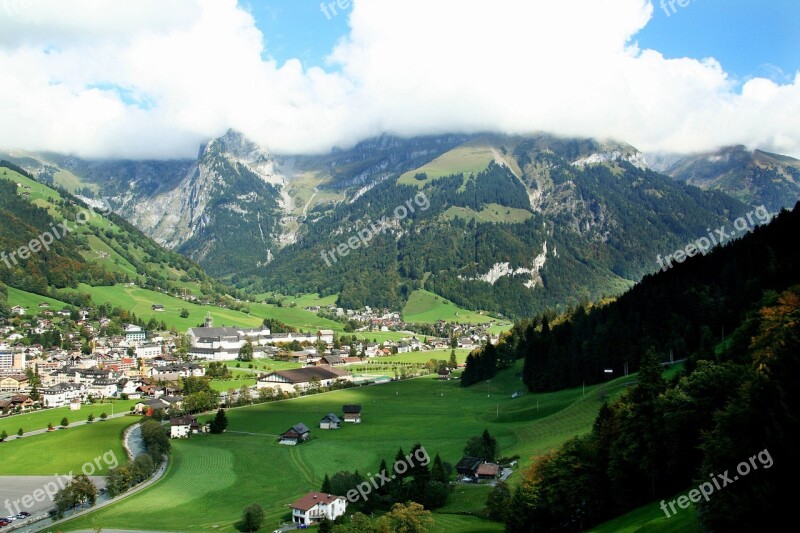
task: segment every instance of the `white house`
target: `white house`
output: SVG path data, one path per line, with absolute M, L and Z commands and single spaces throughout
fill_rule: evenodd
M 172 418 L 170 421 L 170 438 L 188 438 L 192 434 L 202 433 L 201 427 L 197 420 L 196 416 L 187 415 L 179 418 Z
M 323 518 L 327 518 L 332 521 L 346 513 L 347 501 L 344 497 L 328 494 L 312 492 L 308 494 L 291 504 L 292 512 L 292 522 L 299 525 L 310 525 L 317 522 Z
M 11 313 L 18 316 L 23 316 L 26 314 L 26 310 L 24 307 L 17 305 L 18 306 L 13 306 L 11 309 Z

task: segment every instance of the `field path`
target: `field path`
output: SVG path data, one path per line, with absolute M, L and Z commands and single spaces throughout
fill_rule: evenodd
M 302 459 L 296 446 L 292 446 L 289 452 L 289 454 L 293 462 L 298 468 L 302 474 L 305 480 L 311 485 L 315 485 L 315 481 L 312 473 L 302 460 Z

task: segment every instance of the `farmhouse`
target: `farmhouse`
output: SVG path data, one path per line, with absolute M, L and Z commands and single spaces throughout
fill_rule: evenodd
M 301 390 L 306 390 L 312 386 L 312 380 L 318 381 L 320 386 L 329 386 L 338 381 L 344 379 L 349 379 L 349 375 L 345 372 L 335 372 L 328 368 L 316 366 L 273 372 L 259 378 L 257 384 L 257 388 L 277 387 L 284 392 L 296 392 L 297 388 Z
M 460 476 L 474 477 L 476 474 L 478 469 L 481 465 L 483 463 L 482 459 L 474 457 L 465 456 L 456 464 L 455 468 L 457 472 Z
M 13 306 L 11 309 L 11 313 L 18 316 L 23 316 L 26 314 L 26 310 L 24 307 L 17 305 L 18 306 Z
M 339 429 L 341 425 L 341 420 L 338 416 L 333 413 L 329 413 L 323 417 L 320 422 L 320 429 Z
M 292 512 L 292 519 L 293 523 L 301 525 L 310 525 L 324 518 L 326 518 L 332 521 L 341 516 L 346 512 L 347 502 L 344 497 L 329 494 L 315 493 L 310 493 L 291 504 Z
M 499 465 L 492 463 L 484 463 L 479 465 L 476 471 L 476 475 L 479 482 L 484 481 L 492 481 L 496 480 L 499 470 Z
M 353 404 L 349 405 L 343 405 L 344 421 L 347 422 L 356 423 L 356 424 L 361 422 L 361 411 L 362 409 L 360 405 Z
M 199 423 L 196 416 L 188 415 L 182 417 L 170 419 L 170 438 L 188 438 L 192 434 L 198 434 L 203 432 L 203 428 Z
M 279 438 L 279 443 L 286 445 L 296 445 L 306 441 L 310 438 L 310 429 L 302 423 L 298 423 L 284 433 Z

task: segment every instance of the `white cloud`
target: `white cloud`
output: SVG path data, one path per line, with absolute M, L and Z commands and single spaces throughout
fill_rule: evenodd
M 332 52 L 330 70 L 304 69 L 298 60 L 279 65 L 265 58 L 264 39 L 251 16 L 232 0 L 0 0 L 0 117 L 0 146 L 73 152 L 86 156 L 131 157 L 194 156 L 200 142 L 234 127 L 277 152 L 323 151 L 384 132 L 408 135 L 456 131 L 551 132 L 559 134 L 618 138 L 646 150 L 695 151 L 738 142 L 800 156 L 800 93 L 800 75 L 785 85 L 757 77 L 738 88 L 714 59 L 665 59 L 658 51 L 638 49 L 634 38 L 654 14 L 649 0 L 496 0 L 492 2 L 472 0 L 358 0 L 350 13 L 350 34 Z

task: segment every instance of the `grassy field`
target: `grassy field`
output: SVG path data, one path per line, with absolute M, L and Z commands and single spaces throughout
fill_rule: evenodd
M 471 323 L 486 323 L 492 321 L 492 317 L 463 309 L 450 301 L 426 290 L 419 289 L 412 292 L 402 312 L 404 321 L 412 323 L 433 323 L 440 319 L 450 322 Z
M 447 209 L 441 216 L 443 220 L 452 220 L 456 218 L 462 219 L 468 222 L 474 220 L 480 223 L 523 223 L 534 215 L 529 210 L 516 208 L 512 208 L 493 203 L 488 204 L 479 212 L 467 207 L 458 207 L 454 206 Z
M 113 452 L 119 464 L 127 464 L 127 458 L 123 448 L 121 435 L 125 428 L 137 422 L 140 418 L 128 416 L 66 429 L 58 429 L 48 433 L 18 439 L 14 437 L 1 444 L 2 458 L 0 465 L 0 475 L 44 475 L 65 474 L 71 472 L 80 473 L 83 464 L 91 461 L 109 451 Z M 95 473 L 101 475 L 106 471 L 105 462 L 100 461 L 101 469 Z M 58 423 L 59 419 L 52 422 Z
M 697 508 L 693 506 L 676 514 L 671 517 L 667 518 L 657 502 L 653 502 L 594 528 L 589 531 L 592 533 L 702 533 Z
M 50 310 L 60 310 L 68 306 L 68 304 L 54 299 L 27 292 L 11 287 L 7 287 L 8 293 L 8 300 L 10 308 L 17 305 L 26 308 L 28 314 L 37 314 L 42 310 L 37 306 L 42 302 L 47 302 L 50 306 Z
M 465 143 L 454 149 L 447 152 L 434 160 L 419 168 L 405 173 L 398 180 L 398 184 L 403 184 L 421 187 L 429 181 L 454 174 L 460 174 L 479 173 L 486 169 L 494 158 L 494 153 L 490 145 L 483 140 L 476 140 Z M 427 180 L 417 180 L 414 176 L 424 172 L 427 176 Z
M 429 351 L 413 352 L 384 357 L 370 359 L 370 361 L 380 364 L 391 362 L 421 363 L 427 363 L 430 359 L 443 360 L 449 360 L 451 349 L 445 350 L 433 350 Z M 459 364 L 463 364 L 471 350 L 467 349 L 456 349 L 456 357 Z
M 15 435 L 20 427 L 26 432 L 46 428 L 48 423 L 56 425 L 65 417 L 71 422 L 86 420 L 91 412 L 97 417 L 104 412 L 108 415 L 112 415 L 112 403 L 99 403 L 91 405 L 82 405 L 80 411 L 71 411 L 69 407 L 47 409 L 0 418 L 0 431 L 4 430 L 11 435 Z M 128 411 L 139 400 L 114 400 L 113 405 L 113 413 L 117 414 Z
M 167 475 L 152 488 L 114 505 L 67 524 L 62 530 L 90 529 L 96 526 L 135 529 L 144 523 L 155 530 L 196 531 L 212 528 L 232 532 L 244 506 L 256 501 L 265 508 L 267 519 L 264 531 L 270 531 L 289 516 L 286 505 L 309 490 L 318 489 L 324 475 L 346 469 L 373 472 L 382 458 L 391 459 L 400 445 L 406 450 L 419 441 L 431 456 L 438 453 L 447 462 L 454 464 L 459 460 L 466 440 L 487 428 L 498 439 L 502 455 L 520 455 L 522 468 L 530 463 L 530 457 L 551 449 L 576 435 L 588 432 L 605 396 L 616 397 L 634 377 L 586 388 L 585 395 L 578 389 L 511 399 L 511 393 L 522 387 L 519 376 L 520 367 L 499 373 L 487 388 L 483 383 L 464 390 L 455 381 L 444 382 L 428 377 L 384 385 L 357 388 L 228 411 L 229 429 L 225 435 L 198 437 L 174 443 L 174 461 Z M 468 495 L 456 493 L 448 507 L 435 514 L 438 531 L 502 531 L 501 525 L 451 513 L 480 510 L 487 487 L 475 487 Z M 334 431 L 317 430 L 319 420 L 327 411 L 341 413 L 341 405 L 348 403 L 363 404 L 363 423 Z M 275 442 L 275 436 L 300 421 L 312 428 L 312 441 L 299 447 L 282 447 Z
M 256 384 L 257 378 L 257 374 L 251 374 L 250 377 L 242 376 L 234 378 L 235 379 L 225 380 L 214 379 L 209 383 L 212 389 L 218 392 L 226 392 L 232 388 L 238 389 L 244 386 L 252 386 Z
M 279 307 L 272 305 L 256 303 L 249 304 L 250 314 L 238 311 L 211 306 L 195 304 L 169 295 L 137 287 L 126 287 L 122 285 L 96 287 L 80 284 L 79 291 L 89 293 L 96 304 L 110 303 L 136 313 L 138 317 L 147 320 L 154 318 L 158 321 L 164 321 L 168 327 L 175 327 L 179 332 L 183 332 L 202 323 L 207 313 L 211 313 L 216 326 L 256 327 L 262 324 L 265 318 L 274 318 L 303 331 L 316 331 L 320 329 L 330 329 L 344 335 L 344 324 L 319 317 L 300 306 L 292 307 Z M 356 334 L 361 338 L 376 339 L 380 342 L 389 339 L 398 340 L 408 335 L 400 332 L 367 332 Z M 151 307 L 154 303 L 164 305 L 164 311 L 154 312 Z M 183 308 L 189 312 L 189 318 L 181 318 L 180 313 Z

